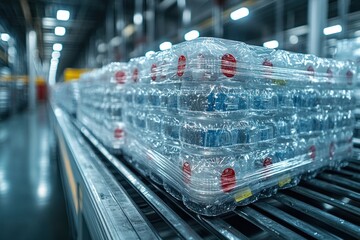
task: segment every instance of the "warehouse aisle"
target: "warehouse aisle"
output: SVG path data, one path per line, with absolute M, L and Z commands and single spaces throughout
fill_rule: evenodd
M 0 122 L 0 239 L 69 239 L 69 232 L 66 210 L 60 176 L 56 160 L 54 156 L 51 152 L 50 143 L 52 139 L 45 105 L 40 105 L 34 113 L 23 113 L 16 115 L 5 121 Z

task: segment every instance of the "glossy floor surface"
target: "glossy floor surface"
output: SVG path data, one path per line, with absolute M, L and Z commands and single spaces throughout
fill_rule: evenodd
M 54 141 L 52 133 L 50 130 L 48 118 L 45 105 L 40 105 L 33 113 L 25 112 L 14 115 L 10 118 L 4 121 L 0 121 L 0 239 L 69 239 L 69 228 L 63 191 L 60 176 L 56 159 L 52 146 Z

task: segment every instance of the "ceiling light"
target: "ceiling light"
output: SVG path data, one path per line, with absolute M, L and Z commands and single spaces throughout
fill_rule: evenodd
M 52 58 L 54 59 L 58 59 L 60 56 L 60 52 L 59 51 L 56 51 L 52 52 Z
M 53 50 L 55 51 L 59 51 L 59 53 L 62 49 L 63 48 L 62 44 L 58 43 L 54 43 L 56 44 L 53 44 Z
M 129 37 L 135 32 L 135 28 L 133 24 L 131 24 L 127 25 L 122 31 L 122 33 L 125 37 Z
M 101 53 L 105 53 L 107 50 L 107 45 L 104 43 L 100 43 L 97 48 L 98 52 Z
M 60 36 L 64 36 L 66 32 L 66 31 L 65 27 L 61 27 L 57 26 L 59 27 L 55 27 L 55 35 Z
M 188 41 L 198 38 L 200 34 L 199 35 L 199 31 L 195 30 L 191 30 L 193 31 L 190 31 L 184 35 L 184 38 L 187 42 Z
M 10 39 L 10 35 L 6 33 L 1 33 L 1 40 L 6 42 Z
M 15 56 L 17 52 L 15 47 L 11 46 L 8 48 L 8 54 L 11 56 Z
M 289 42 L 294 45 L 298 43 L 298 36 L 294 35 L 291 35 L 289 38 Z
M 155 51 L 149 51 L 147 52 L 146 52 L 145 56 L 148 57 L 149 57 L 155 53 Z
M 172 47 L 172 43 L 167 41 L 162 43 L 159 45 L 160 50 L 166 50 L 171 48 Z
M 51 65 L 57 65 L 59 61 L 58 59 L 51 59 Z
M 57 13 L 56 18 L 59 20 L 65 21 L 69 20 L 70 16 L 70 12 L 66 10 L 58 10 Z
M 327 27 L 323 29 L 323 32 L 325 35 L 329 35 L 341 32 L 342 30 L 342 26 L 340 25 L 336 25 L 328 27 Z
M 121 46 L 119 45 L 122 43 L 122 39 L 118 36 L 115 36 L 117 37 L 112 38 L 110 42 L 110 45 L 113 47 Z
M 245 7 L 243 7 L 234 11 L 230 14 L 230 18 L 233 20 L 238 20 L 245 17 L 249 15 L 249 9 Z
M 142 14 L 138 13 L 137 13 L 135 14 L 134 15 L 133 20 L 136 25 L 138 25 L 142 24 L 143 18 Z
M 271 48 L 276 48 L 280 45 L 279 44 L 277 40 L 272 40 L 270 41 L 264 42 L 263 45 L 264 47 Z

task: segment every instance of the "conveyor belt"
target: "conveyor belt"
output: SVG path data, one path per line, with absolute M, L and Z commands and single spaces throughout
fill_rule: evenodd
M 71 120 L 83 137 L 82 144 L 88 153 L 93 156 L 94 164 L 99 170 L 110 187 L 121 191 L 121 197 L 125 201 L 119 201 L 118 207 L 123 210 L 133 204 L 133 208 L 139 211 L 138 215 L 149 233 L 160 238 L 200 239 L 198 238 L 213 239 L 221 238 L 229 239 L 360 239 L 360 186 L 358 182 L 360 178 L 360 162 L 351 159 L 349 165 L 339 170 L 328 170 L 320 174 L 314 179 L 307 181 L 302 181 L 299 186 L 279 192 L 276 196 L 262 200 L 245 207 L 238 207 L 234 212 L 217 217 L 206 217 L 198 215 L 190 211 L 179 201 L 170 196 L 163 188 L 141 176 L 124 161 L 118 159 L 107 151 L 87 129 L 74 119 Z M 117 225 L 112 225 L 113 228 L 121 228 Z M 355 155 L 359 155 L 357 150 Z

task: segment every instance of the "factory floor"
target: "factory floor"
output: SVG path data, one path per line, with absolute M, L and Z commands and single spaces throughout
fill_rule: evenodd
M 38 106 L 36 110 L 32 112 L 25 111 L 22 113 L 15 114 L 8 119 L 0 121 L 0 239 L 69 239 L 70 236 L 64 196 L 57 161 L 53 149 L 54 137 L 51 131 L 45 105 L 43 104 Z

